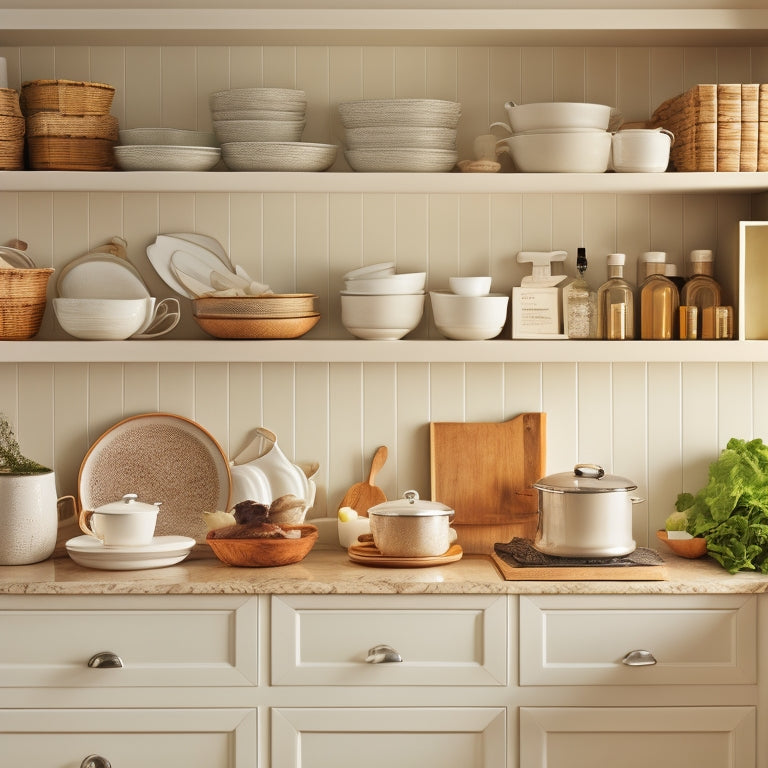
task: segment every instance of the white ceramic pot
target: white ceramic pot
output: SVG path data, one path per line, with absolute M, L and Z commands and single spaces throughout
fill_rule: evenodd
M 636 544 L 632 536 L 632 504 L 643 501 L 632 493 L 638 487 L 631 480 L 613 475 L 606 475 L 601 467 L 591 464 L 577 464 L 572 471 L 544 477 L 533 484 L 539 493 L 539 521 L 534 543 L 536 549 L 546 554 L 567 557 L 600 558 L 623 556 L 635 551 Z
M 81 510 L 79 517 L 79 525 L 83 532 L 99 539 L 106 546 L 134 547 L 149 545 L 153 540 L 160 503 L 150 504 L 137 501 L 137 494 L 126 494 L 118 501 L 99 506 L 94 510 Z
M 382 554 L 389 557 L 412 558 L 435 557 L 443 555 L 457 538 L 456 531 L 449 526 L 455 511 L 447 506 L 438 502 L 420 500 L 417 491 L 406 491 L 402 499 L 385 502 L 369 508 L 368 513 L 371 531 L 375 545 Z
M 671 147 L 674 141 L 674 136 L 670 131 L 660 128 L 655 129 L 627 129 L 616 132 L 612 138 L 612 153 L 611 164 L 614 171 L 621 172 L 664 172 L 668 168 Z
M 57 498 L 54 472 L 25 475 L 0 474 L 0 565 L 21 565 L 39 562 L 51 556 L 55 548 L 58 529 Z
M 526 133 L 514 135 L 497 143 L 497 153 L 509 153 L 517 171 L 525 173 L 551 172 L 566 173 L 603 173 L 608 169 L 612 142 L 610 133 L 603 131 L 586 132 L 542 133 Z

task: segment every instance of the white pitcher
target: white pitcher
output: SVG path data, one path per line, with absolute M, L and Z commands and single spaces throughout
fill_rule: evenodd
M 57 497 L 54 471 L 44 473 L 23 475 L 0 474 L 0 565 L 23 565 L 39 562 L 51 556 L 56 544 L 58 529 Z

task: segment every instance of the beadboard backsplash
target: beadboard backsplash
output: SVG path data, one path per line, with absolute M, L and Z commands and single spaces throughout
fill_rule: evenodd
M 645 502 L 635 507 L 635 536 L 641 545 L 652 541 L 681 490 L 695 491 L 706 482 L 708 465 L 731 436 L 768 438 L 768 364 L 732 363 L 294 363 L 5 363 L 0 360 L 0 408 L 13 422 L 24 453 L 55 467 L 60 494 L 75 493 L 79 466 L 91 442 L 120 419 L 142 412 L 168 411 L 196 419 L 216 437 L 229 455 L 236 455 L 257 425 L 271 428 L 288 457 L 321 463 L 314 516 L 333 514 L 347 486 L 366 477 L 375 447 L 387 444 L 390 458 L 376 480 L 390 498 L 412 487 L 429 496 L 429 421 L 500 421 L 529 410 L 547 412 L 547 471 L 567 471 L 578 461 L 594 462 L 636 481 Z M 318 292 L 322 321 L 307 338 L 347 338 L 338 315 L 342 273 L 363 264 L 395 260 L 399 271 L 428 271 L 428 288 L 443 288 L 452 274 L 492 274 L 495 291 L 509 292 L 524 273 L 514 260 L 518 250 L 566 249 L 571 273 L 577 246 L 585 245 L 592 264 L 587 274 L 595 287 L 605 279 L 605 253 L 626 251 L 630 279 L 639 253 L 664 249 L 678 265 L 691 248 L 733 249 L 722 223 L 752 217 L 748 195 L 458 194 L 182 193 L 0 192 L 0 240 L 25 239 L 38 264 L 57 267 L 118 235 L 127 239 L 129 255 L 156 296 L 171 294 L 148 263 L 144 249 L 159 232 L 196 231 L 218 237 L 235 261 L 279 291 Z M 398 96 L 456 99 L 464 105 L 459 144 L 461 157 L 469 157 L 472 139 L 504 116 L 504 101 L 583 100 L 614 104 L 629 121 L 646 119 L 658 103 L 698 82 L 768 82 L 768 48 L 594 48 L 288 47 L 0 47 L 8 62 L 10 86 L 35 78 L 93 79 L 118 87 L 113 110 L 122 127 L 164 126 L 210 129 L 207 94 L 221 88 L 265 85 L 305 89 L 309 102 L 305 141 L 342 141 L 335 105 L 344 100 Z M 184 320 L 169 338 L 202 338 L 184 302 Z M 40 337 L 63 339 L 48 308 Z M 428 312 L 414 337 L 436 337 Z

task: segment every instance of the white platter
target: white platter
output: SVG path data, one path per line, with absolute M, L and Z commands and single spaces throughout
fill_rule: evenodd
M 90 253 L 72 260 L 58 272 L 56 285 L 58 296 L 66 298 L 131 299 L 146 298 L 150 296 L 150 291 L 137 270 L 127 259 L 105 253 Z
M 194 539 L 186 536 L 155 536 L 151 544 L 140 547 L 107 546 L 91 535 L 82 535 L 66 541 L 65 547 L 72 560 L 82 566 L 106 570 L 134 570 L 165 567 L 179 563 L 187 557 L 196 543 Z
M 181 284 L 171 268 L 171 262 L 174 252 L 182 250 L 191 254 L 199 261 L 209 265 L 210 270 L 222 270 L 222 263 L 229 271 L 233 270 L 228 259 L 224 261 L 219 252 L 203 239 L 193 238 L 188 234 L 158 235 L 153 243 L 148 246 L 146 250 L 149 261 L 163 281 L 176 292 L 187 298 L 195 298 L 195 295 Z
M 137 145 L 115 146 L 115 157 L 120 168 L 125 171 L 209 171 L 217 164 L 221 156 L 221 150 L 217 147 L 193 147 L 170 145 Z
M 92 509 L 121 498 L 125 493 L 135 493 L 141 501 L 149 503 L 161 502 L 156 529 L 156 535 L 186 535 L 203 542 L 207 533 L 202 512 L 229 509 L 231 493 L 231 474 L 227 458 L 218 442 L 196 422 L 178 415 L 163 413 L 151 413 L 133 416 L 114 425 L 96 440 L 84 458 L 79 471 L 78 490 L 81 508 Z

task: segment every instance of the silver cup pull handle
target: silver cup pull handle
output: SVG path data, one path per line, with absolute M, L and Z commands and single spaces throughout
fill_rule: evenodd
M 124 666 L 123 662 L 120 656 L 112 652 L 106 651 L 97 653 L 88 660 L 87 665 L 90 668 L 107 668 L 111 669 L 120 668 Z
M 369 649 L 368 654 L 366 658 L 366 662 L 371 664 L 392 663 L 399 663 L 403 661 L 402 657 L 395 649 L 388 645 L 382 644 Z
M 629 666 L 648 666 L 655 665 L 657 661 L 651 652 L 647 650 L 632 650 L 625 655 L 622 660 L 622 664 Z
M 85 757 L 81 763 L 80 768 L 111 768 L 111 764 L 109 760 L 99 755 L 90 755 Z

